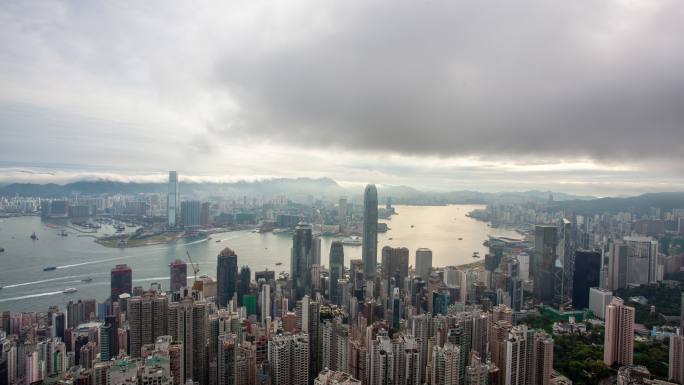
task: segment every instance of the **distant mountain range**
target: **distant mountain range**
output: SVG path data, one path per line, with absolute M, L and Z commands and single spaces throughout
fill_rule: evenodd
M 183 196 L 191 196 L 203 199 L 214 196 L 230 196 L 234 197 L 251 196 L 262 196 L 268 198 L 287 196 L 290 200 L 305 202 L 310 197 L 335 200 L 344 195 L 353 200 L 360 200 L 363 187 L 343 187 L 331 178 L 278 178 L 250 182 L 244 181 L 228 183 L 187 183 L 181 182 L 179 188 Z M 541 191 L 485 193 L 467 190 L 446 192 L 423 191 L 407 186 L 378 185 L 380 202 L 384 203 L 385 197 L 390 196 L 395 204 L 484 204 L 494 201 L 547 201 L 552 194 L 554 201 L 582 201 L 593 197 L 577 196 L 557 192 Z M 15 196 L 50 198 L 69 197 L 79 195 L 123 194 L 128 195 L 151 193 L 165 194 L 167 190 L 167 183 L 141 183 L 98 180 L 96 181 L 82 181 L 65 184 L 54 184 L 14 183 L 0 186 L 0 196 L 10 197 Z
M 666 211 L 678 208 L 684 208 L 684 192 L 663 192 L 661 193 L 649 193 L 632 197 L 623 197 L 603 198 L 588 200 L 567 200 L 553 204 L 550 209 L 557 210 L 568 209 L 573 211 L 578 214 L 587 215 L 602 213 L 630 212 L 638 214 L 648 214 L 651 208 L 658 208 L 662 211 Z

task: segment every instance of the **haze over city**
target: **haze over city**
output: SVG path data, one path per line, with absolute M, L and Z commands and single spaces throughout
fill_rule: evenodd
M 30 181 L 63 183 L 80 179 L 163 180 L 165 169 L 179 169 L 188 177 L 217 181 L 279 177 L 330 177 L 341 183 L 406 185 L 433 190 L 520 191 L 538 189 L 601 196 L 632 195 L 645 192 L 684 190 L 682 165 L 684 58 L 682 8 L 678 1 L 545 2 L 524 0 L 479 2 L 467 1 L 318 2 L 298 1 L 272 4 L 245 0 L 223 4 L 144 3 L 8 2 L 0 5 L 0 130 L 3 140 L 0 182 Z

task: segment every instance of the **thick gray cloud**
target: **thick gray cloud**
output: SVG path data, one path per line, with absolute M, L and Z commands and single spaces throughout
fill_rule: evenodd
M 87 175 L 110 175 L 109 170 L 119 168 L 124 177 L 162 175 L 165 169 L 176 169 L 199 178 L 293 176 L 330 176 L 349 183 L 413 184 L 435 188 L 506 189 L 545 188 L 570 189 L 583 193 L 617 194 L 682 188 L 684 136 L 684 8 L 678 0 L 545 1 L 541 0 L 435 1 L 323 1 L 317 0 L 201 2 L 170 2 L 0 2 L 0 135 L 4 140 L 0 161 L 42 165 L 97 165 L 97 170 L 55 172 L 63 181 Z M 34 174 L 0 170 L 0 181 L 34 179 Z
M 229 131 L 309 145 L 333 144 L 362 150 L 420 154 L 532 157 L 588 157 L 611 160 L 654 158 L 680 159 L 684 154 L 684 65 L 684 9 L 679 1 L 499 1 L 429 1 L 343 2 L 325 10 L 318 20 L 303 19 L 301 28 L 308 29 L 305 38 L 283 36 L 277 45 L 263 45 L 258 41 L 247 49 L 225 53 L 216 69 L 216 79 L 232 93 L 245 112 Z

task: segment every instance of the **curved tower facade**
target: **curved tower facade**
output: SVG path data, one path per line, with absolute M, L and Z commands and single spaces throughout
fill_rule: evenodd
M 371 279 L 375 276 L 377 267 L 377 232 L 378 210 L 378 202 L 377 191 L 375 185 L 370 184 L 366 186 L 364 193 L 364 206 L 363 229 L 362 258 L 364 269 L 364 276 L 366 280 Z

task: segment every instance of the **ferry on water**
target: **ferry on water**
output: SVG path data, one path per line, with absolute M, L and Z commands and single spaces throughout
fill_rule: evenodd
M 74 293 L 78 291 L 76 288 L 68 288 L 62 291 L 64 292 L 61 293 L 68 294 Z
M 55 266 L 47 266 L 43 268 L 43 271 L 52 271 L 57 269 L 57 267 Z

